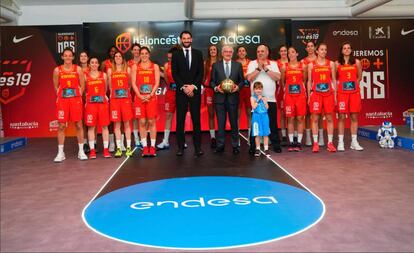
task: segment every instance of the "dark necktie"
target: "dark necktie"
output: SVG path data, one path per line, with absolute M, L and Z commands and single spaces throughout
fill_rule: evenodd
M 229 78 L 230 75 L 229 62 L 226 62 L 225 71 L 226 78 Z
M 190 69 L 189 53 L 189 49 L 185 49 L 185 55 L 187 67 Z

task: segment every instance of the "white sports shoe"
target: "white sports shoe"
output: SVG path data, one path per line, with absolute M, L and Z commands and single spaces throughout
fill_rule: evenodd
M 324 139 L 322 135 L 319 135 L 319 139 L 318 144 L 320 146 L 325 146 Z
M 54 162 L 59 163 L 65 160 L 65 154 L 63 153 L 58 153 L 54 160 Z
M 344 150 L 345 152 L 344 143 L 344 142 L 338 142 L 337 151 L 343 152 Z
M 353 141 L 355 142 L 351 142 L 351 144 L 350 148 L 357 151 L 362 151 L 365 149 L 357 142 L 359 141 Z
M 114 152 L 115 150 L 115 144 L 114 143 L 110 143 L 109 148 L 109 152 Z
M 158 150 L 159 149 L 160 150 L 169 149 L 170 146 L 169 143 L 168 143 L 163 140 L 163 141 L 156 146 Z
M 81 160 L 88 160 L 88 159 L 87 155 L 83 152 L 78 152 L 78 158 Z

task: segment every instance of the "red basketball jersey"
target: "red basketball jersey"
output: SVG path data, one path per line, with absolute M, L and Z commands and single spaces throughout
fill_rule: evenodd
M 128 72 L 126 71 L 115 71 L 117 72 L 112 72 L 111 77 L 111 98 L 128 98 L 130 97 L 129 86 L 129 81 Z
M 58 91 L 59 97 L 75 97 L 80 96 L 79 79 L 79 75 L 77 71 L 78 66 L 73 64 L 71 70 L 67 71 L 64 70 L 63 65 L 59 66 L 59 71 L 58 78 L 59 86 Z
M 136 76 L 137 76 L 136 81 L 137 86 L 140 93 L 143 94 L 150 94 L 152 91 L 155 85 L 155 74 L 154 63 L 152 62 L 151 61 L 148 68 L 143 68 L 141 63 L 138 64 Z
M 286 63 L 285 76 L 285 86 L 286 84 L 285 92 L 290 95 L 301 95 L 306 94 L 306 91 L 305 86 L 303 80 L 303 65 L 301 62 L 297 62 L 299 63 L 294 67 L 293 67 L 288 63 Z
M 359 91 L 359 83 L 357 79 L 357 72 L 358 72 L 356 64 L 351 65 L 347 64 L 343 65 L 338 65 L 337 72 L 338 70 L 338 78 L 339 82 L 337 91 L 341 93 L 354 93 Z
M 106 90 L 105 84 L 104 73 L 100 71 L 98 77 L 94 78 L 90 76 L 89 72 L 86 76 L 86 98 L 88 103 L 93 101 L 98 102 L 105 102 Z
M 328 95 L 332 93 L 331 71 L 330 62 L 327 58 L 324 64 L 323 65 L 319 65 L 316 60 L 313 62 L 312 77 L 313 83 L 312 90 L 318 93 Z

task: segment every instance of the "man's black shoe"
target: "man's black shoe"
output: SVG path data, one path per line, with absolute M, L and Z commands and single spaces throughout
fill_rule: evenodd
M 205 153 L 201 150 L 196 150 L 194 155 L 197 157 L 199 157 Z
M 184 151 L 182 150 L 184 149 L 179 149 L 176 154 L 176 156 L 183 156 Z
M 214 151 L 214 153 L 223 153 L 224 151 L 224 147 L 217 147 Z
M 273 149 L 275 151 L 273 152 L 280 153 L 282 152 L 281 146 L 280 148 L 280 145 L 276 144 Z
M 217 143 L 216 138 L 211 138 L 211 148 L 213 149 L 217 148 Z

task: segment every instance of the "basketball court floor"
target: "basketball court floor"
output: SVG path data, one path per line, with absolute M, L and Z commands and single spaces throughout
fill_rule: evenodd
M 230 144 L 224 154 L 215 154 L 209 147 L 208 133 L 203 135 L 204 155 L 197 158 L 193 156 L 191 137 L 187 136 L 189 147 L 183 157 L 175 157 L 174 135 L 171 139 L 172 149 L 158 152 L 158 158 L 140 158 L 137 151 L 130 159 L 104 159 L 99 152 L 97 160 L 79 161 L 76 157 L 76 139 L 68 138 L 65 147 L 67 160 L 60 164 L 52 163 L 56 150 L 55 139 L 29 139 L 27 147 L 1 156 L 1 252 L 159 252 L 198 251 L 227 252 L 351 252 L 408 252 L 414 250 L 414 186 L 414 153 L 401 149 L 380 149 L 376 142 L 361 138 L 360 143 L 366 149 L 362 152 L 348 150 L 340 153 L 330 153 L 324 150 L 314 155 L 308 147 L 299 153 L 290 153 L 284 148 L 281 154 L 271 153 L 271 157 L 262 156 L 257 158 L 248 155 L 246 139 L 241 139 L 241 154 L 232 155 Z

